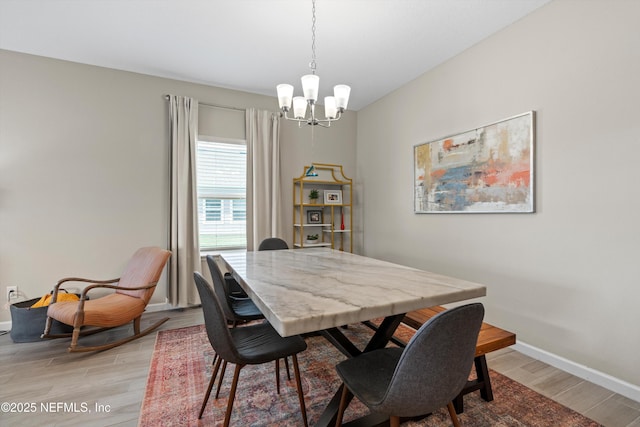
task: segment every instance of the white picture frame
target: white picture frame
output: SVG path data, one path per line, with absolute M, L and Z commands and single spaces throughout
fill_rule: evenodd
M 342 191 L 340 190 L 325 190 L 324 193 L 324 203 L 327 204 L 342 204 Z

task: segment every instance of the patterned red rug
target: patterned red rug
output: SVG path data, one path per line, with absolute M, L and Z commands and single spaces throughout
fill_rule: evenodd
M 204 325 L 158 332 L 138 426 L 217 426 L 222 424 L 232 375 L 228 368 L 218 401 L 213 398 L 214 390 L 201 420 L 197 417 L 212 370 L 213 351 L 207 338 Z M 558 427 L 601 426 L 595 422 L 494 371 L 490 371 L 494 397 L 492 402 L 483 401 L 477 392 L 465 396 L 465 412 L 459 416 L 462 426 L 485 427 Z M 266 364 L 259 366 L 248 366 L 242 369 L 231 421 L 231 426 L 301 426 L 302 422 L 294 381 L 286 381 L 285 369 L 281 369 L 281 395 L 276 393 L 274 364 Z M 299 355 L 299 359 L 309 423 L 313 425 L 340 384 L 334 366 L 345 357 L 323 338 L 318 336 L 307 338 L 308 349 Z M 420 421 L 402 424 L 408 426 L 452 426 L 447 410 L 443 409 Z M 366 342 L 372 332 L 363 325 L 352 325 L 345 332 L 354 341 Z M 345 422 L 367 413 L 367 409 L 354 398 L 345 415 Z M 405 338 L 413 331 L 407 328 L 400 333 Z

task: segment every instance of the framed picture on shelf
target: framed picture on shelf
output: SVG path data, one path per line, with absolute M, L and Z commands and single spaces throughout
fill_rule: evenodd
M 322 211 L 318 210 L 311 210 L 307 211 L 307 223 L 312 224 L 320 224 L 322 220 Z
M 324 193 L 324 203 L 327 204 L 342 204 L 342 191 L 340 190 L 325 190 Z

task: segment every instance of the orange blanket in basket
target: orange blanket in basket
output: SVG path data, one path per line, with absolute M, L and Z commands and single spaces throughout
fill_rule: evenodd
M 30 307 L 35 308 L 49 306 L 52 295 L 50 294 L 45 295 L 39 300 Z M 57 297 L 57 301 L 78 301 L 79 297 L 75 294 L 69 293 L 59 293 Z

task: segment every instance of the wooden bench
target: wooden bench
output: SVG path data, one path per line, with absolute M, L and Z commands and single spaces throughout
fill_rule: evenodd
M 468 381 L 466 385 L 453 402 L 457 413 L 463 413 L 463 396 L 474 391 L 479 390 L 482 398 L 487 401 L 492 401 L 493 397 L 488 369 L 485 354 L 515 344 L 517 336 L 513 333 L 496 327 L 487 323 L 483 323 L 478 338 L 474 362 L 476 373 L 476 379 Z M 407 313 L 402 322 L 415 329 L 419 329 L 425 322 L 438 313 L 447 309 L 438 305 L 433 307 L 427 308 Z

